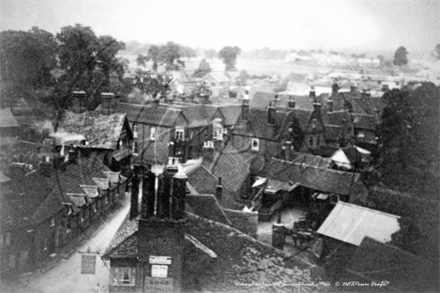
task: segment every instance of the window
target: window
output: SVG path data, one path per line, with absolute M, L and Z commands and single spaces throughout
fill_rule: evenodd
M 252 138 L 252 144 L 251 149 L 254 151 L 258 151 L 259 149 L 259 139 L 255 138 Z
M 112 285 L 115 286 L 134 286 L 135 284 L 135 272 L 136 272 L 135 268 L 129 267 L 113 267 L 111 268 L 112 272 Z
M 184 128 L 182 127 L 176 127 L 175 132 L 175 139 L 178 140 L 183 140 L 184 138 Z
M 133 151 L 132 149 L 133 153 L 137 154 L 138 152 L 138 142 L 135 141 L 133 144 Z
M 135 123 L 135 125 L 133 125 L 133 138 L 136 139 L 138 138 L 138 127 Z
M 319 146 L 321 141 L 320 135 L 317 136 L 316 145 Z
M 314 138 L 315 137 L 311 136 L 309 138 L 309 147 L 312 147 L 313 149 L 314 145 Z
M 153 142 L 156 138 L 156 129 L 155 127 L 151 127 L 150 130 L 150 140 L 153 140 Z
M 55 225 L 55 219 L 53 216 L 50 221 L 50 227 L 54 227 Z
M 221 127 L 216 127 L 215 129 L 214 127 L 213 135 L 213 139 L 218 140 L 223 140 L 223 128 Z

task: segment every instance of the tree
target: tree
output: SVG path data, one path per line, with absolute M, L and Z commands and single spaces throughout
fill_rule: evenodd
M 439 123 L 439 88 L 431 83 L 426 83 L 415 90 L 408 88 L 401 90 L 394 89 L 384 94 L 383 98 L 386 103 L 382 116 L 382 122 L 378 128 L 378 134 L 381 160 L 379 168 L 383 175 L 383 182 L 388 185 L 394 185 L 405 191 L 416 190 L 426 198 L 432 197 L 437 198 L 439 177 L 438 151 L 439 143 L 438 139 Z
M 205 51 L 205 57 L 209 59 L 213 59 L 213 58 L 217 57 L 217 53 L 214 49 L 210 49 L 210 50 Z
M 40 87 L 51 84 L 52 78 L 50 72 L 56 65 L 56 57 L 57 45 L 54 36 L 49 32 L 42 30 L 37 27 L 33 27 L 32 29 L 26 32 L 22 31 L 4 31 L 0 33 L 0 41 L 1 45 L 0 54 L 0 69 L 2 80 L 20 84 L 22 86 L 26 84 L 36 87 Z
M 180 53 L 182 57 L 186 57 L 189 61 L 191 59 L 189 58 L 195 57 L 197 56 L 197 52 L 193 49 L 190 47 L 181 46 L 180 51 Z
M 123 66 L 120 62 L 121 60 L 116 57 L 117 53 L 125 48 L 124 43 L 119 42 L 110 36 L 105 36 L 97 37 L 91 28 L 76 24 L 78 25 L 63 27 L 56 37 L 59 44 L 59 54 L 60 66 L 66 73 L 63 79 L 58 83 L 55 91 L 57 96 L 68 98 L 74 90 L 82 90 L 86 92 L 85 104 L 89 109 L 93 109 L 99 104 L 101 92 L 111 90 L 110 85 L 110 73 L 115 70 L 121 78 L 124 72 Z M 63 108 L 68 106 L 69 100 L 57 99 L 55 106 Z
M 432 55 L 435 59 L 440 60 L 440 44 L 437 44 L 433 52 L 432 51 Z
M 228 71 L 234 71 L 236 70 L 235 65 L 237 57 L 241 50 L 240 48 L 236 46 L 232 47 L 230 46 L 226 46 L 221 49 L 218 54 L 220 59 L 224 62 L 226 67 L 225 70 Z
M 407 57 L 408 53 L 405 47 L 401 46 L 396 51 L 394 57 L 394 65 L 401 67 L 402 66 L 408 64 L 408 60 Z
M 184 66 L 184 62 L 179 59 L 182 57 L 182 46 L 172 42 L 169 42 L 165 45 L 159 46 L 155 45 L 151 45 L 146 56 L 144 55 L 138 55 L 137 62 L 139 66 L 146 66 L 146 62 L 151 61 L 153 62 L 152 69 L 156 72 L 159 65 L 164 65 L 166 68 L 166 70 L 178 70 L 180 65 L 175 64 L 175 61 Z
M 210 73 L 212 69 L 210 68 L 210 64 L 205 60 L 207 59 L 202 59 L 199 65 L 198 69 L 196 69 L 193 75 L 195 77 L 203 77 L 209 73 Z

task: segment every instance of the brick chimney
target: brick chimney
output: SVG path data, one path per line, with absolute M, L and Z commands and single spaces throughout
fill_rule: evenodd
M 285 158 L 283 158 L 287 161 L 290 161 L 291 155 L 292 146 L 292 142 L 289 140 L 285 142 Z
M 101 93 L 102 112 L 102 114 L 109 115 L 113 113 L 113 108 L 115 99 L 115 95 L 112 93 Z
M 147 170 L 142 176 L 143 187 L 142 202 L 142 209 L 141 207 L 142 218 L 146 219 L 150 219 L 154 216 L 155 202 L 156 182 L 156 178 L 155 174 L 150 171 L 152 170 Z
M 350 92 L 353 94 L 357 94 L 358 92 L 358 87 L 355 85 L 351 85 L 350 88 Z
M 288 108 L 294 109 L 295 107 L 296 109 L 296 103 L 295 99 L 293 95 L 289 96 L 288 104 Z
M 130 211 L 130 219 L 132 219 L 136 218 L 139 213 L 139 209 L 138 205 L 139 201 L 139 189 L 140 179 L 142 176 L 142 171 L 141 166 L 137 165 L 136 164 L 133 168 L 133 175 L 131 181 L 131 190 Z
M 213 161 L 214 157 L 214 145 L 212 141 L 205 141 L 202 150 L 203 156 L 203 160 L 205 160 L 211 162 Z
M 275 124 L 276 107 L 273 106 L 272 102 L 269 102 L 268 113 L 268 118 L 267 123 L 272 125 Z
M 220 176 L 218 179 L 218 183 L 216 187 L 216 195 L 217 199 L 221 204 L 222 200 L 223 188 L 222 182 L 222 178 Z
M 85 98 L 86 98 L 86 92 L 84 91 L 74 91 L 72 92 L 73 100 L 73 112 L 79 114 L 77 113 L 82 113 L 86 111 L 87 110 Z
M 314 87 L 315 86 L 312 86 L 310 91 L 309 94 L 309 99 L 314 102 L 316 102 L 316 93 Z
M 173 176 L 172 184 L 173 188 L 172 201 L 172 215 L 174 220 L 180 220 L 185 218 L 185 207 L 186 191 L 187 189 L 186 184 L 188 179 L 186 175 L 183 171 L 179 170 L 180 171 Z
M 337 80 L 335 80 L 332 85 L 332 97 L 336 96 L 338 94 L 339 86 L 336 81 Z
M 248 120 L 249 104 L 249 100 L 247 99 L 243 99 L 241 107 L 241 120 L 246 121 Z
M 275 107 L 275 108 L 279 106 L 278 104 L 279 102 L 279 98 L 278 94 L 275 94 L 273 102 L 273 107 Z

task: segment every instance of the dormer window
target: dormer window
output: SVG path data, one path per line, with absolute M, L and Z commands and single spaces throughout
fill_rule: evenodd
M 134 125 L 133 128 L 133 138 L 136 139 L 138 138 L 138 125 Z
M 252 142 L 250 143 L 252 143 L 251 147 L 252 151 L 259 151 L 259 139 L 257 138 L 252 138 Z
M 184 127 L 176 127 L 175 132 L 175 139 L 178 140 L 184 140 Z

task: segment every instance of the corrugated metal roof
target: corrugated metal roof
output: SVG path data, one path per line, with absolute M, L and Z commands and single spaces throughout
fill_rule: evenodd
M 357 246 L 359 246 L 365 237 L 369 237 L 383 243 L 391 241 L 391 235 L 400 230 L 400 226 L 398 220 L 401 217 L 363 207 L 339 201 L 316 233 L 329 237 Z

